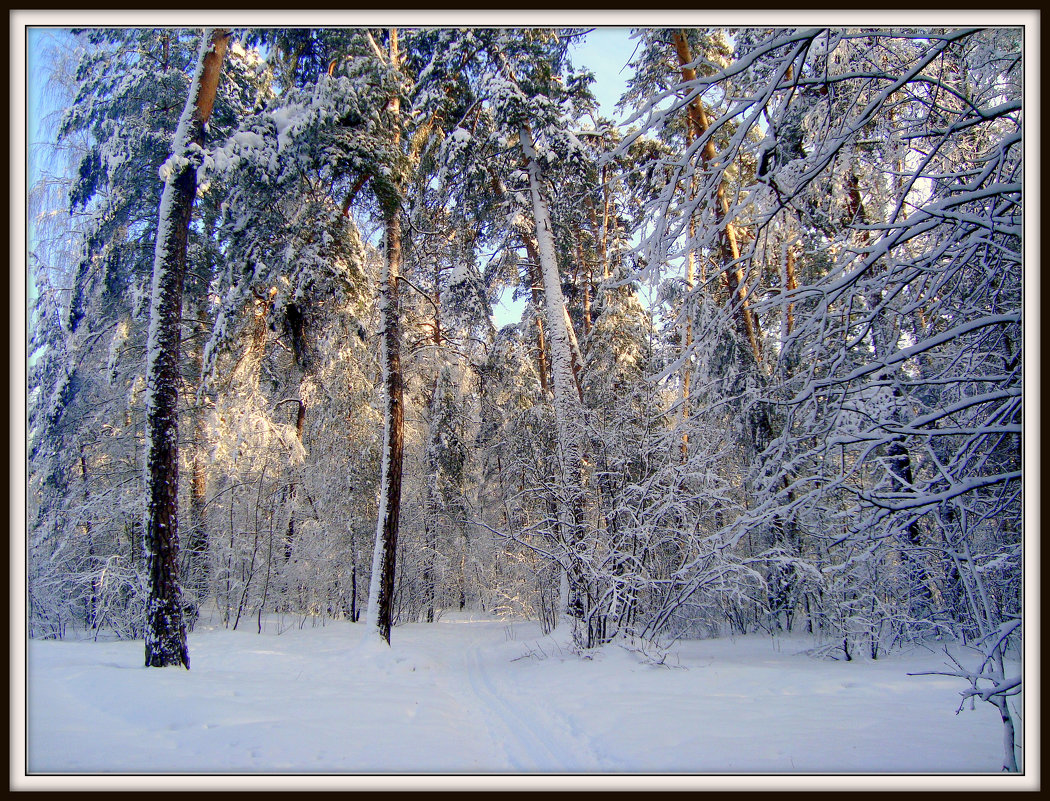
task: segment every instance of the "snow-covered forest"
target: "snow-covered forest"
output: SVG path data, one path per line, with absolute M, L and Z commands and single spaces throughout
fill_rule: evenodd
M 939 652 L 934 668 L 953 688 L 946 712 L 975 704 L 996 718 L 990 749 L 1005 771 L 1023 771 L 1024 534 L 1023 482 L 1024 28 L 635 28 L 617 120 L 603 114 L 592 92 L 597 76 L 575 62 L 587 28 L 95 28 L 61 32 L 47 59 L 47 93 L 58 112 L 41 121 L 41 171 L 29 188 L 26 619 L 29 640 L 145 642 L 145 665 L 191 667 L 195 636 L 293 629 L 355 632 L 396 653 L 402 631 L 417 645 L 455 616 L 524 621 L 582 662 L 624 649 L 642 662 L 703 641 L 801 640 L 813 664 L 880 663 L 921 647 Z M 520 320 L 493 317 L 498 303 L 522 310 Z

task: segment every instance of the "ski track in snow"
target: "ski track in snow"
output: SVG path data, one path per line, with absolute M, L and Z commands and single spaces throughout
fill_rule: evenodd
M 497 687 L 489 669 L 485 667 L 486 645 L 475 643 L 466 653 L 464 669 L 473 695 L 483 712 L 487 728 L 501 744 L 511 767 L 518 772 L 560 773 L 597 771 L 605 767 L 584 735 L 576 730 L 561 716 L 548 707 L 528 706 L 529 702 L 535 703 L 535 698 L 528 699 L 523 703 L 516 700 L 505 685 Z M 542 709 L 542 717 L 535 712 Z
M 502 699 L 494 687 L 484 668 L 479 647 L 474 645 L 468 653 L 465 672 L 474 695 L 477 699 L 486 719 L 486 726 L 501 746 L 511 766 L 518 772 L 567 772 L 568 766 L 521 713 L 521 708 L 515 709 Z

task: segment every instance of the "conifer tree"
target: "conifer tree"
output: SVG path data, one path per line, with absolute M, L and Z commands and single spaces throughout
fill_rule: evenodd
M 171 150 L 171 156 L 160 171 L 165 183 L 158 218 L 146 370 L 147 403 L 146 508 L 145 531 L 149 553 L 145 645 L 147 667 L 184 666 L 190 668 L 178 573 L 178 373 L 183 285 L 185 280 L 187 243 L 192 207 L 197 191 L 196 171 L 206 126 L 211 115 L 229 35 L 223 28 L 204 32 L 200 56 Z

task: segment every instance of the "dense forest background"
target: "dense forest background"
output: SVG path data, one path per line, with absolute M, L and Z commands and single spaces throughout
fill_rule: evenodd
M 1021 684 L 1003 673 L 1003 655 L 1022 638 L 1023 28 L 636 29 L 622 126 L 600 115 L 590 89 L 594 76 L 572 66 L 569 45 L 584 29 L 251 29 L 213 32 L 167 29 L 84 29 L 49 62 L 54 121 L 46 173 L 32 186 L 28 363 L 28 630 L 31 638 L 107 634 L 149 639 L 162 551 L 172 562 L 174 601 L 165 623 L 191 630 L 205 604 L 229 627 L 259 625 L 263 614 L 361 619 L 378 626 L 438 619 L 444 610 L 476 607 L 571 626 L 581 652 L 607 642 L 787 630 L 813 632 L 836 658 L 875 657 L 898 645 L 936 636 L 979 646 L 988 657 L 967 675 L 977 695 L 998 705 Z M 183 276 L 174 321 L 162 314 L 172 203 L 161 196 L 189 182 Z M 169 541 L 156 535 L 156 443 L 171 443 Z M 210 52 L 219 69 L 213 104 L 202 118 L 198 88 Z M 509 296 L 525 304 L 521 323 L 495 326 L 492 305 Z M 171 369 L 172 426 L 158 434 L 162 370 Z

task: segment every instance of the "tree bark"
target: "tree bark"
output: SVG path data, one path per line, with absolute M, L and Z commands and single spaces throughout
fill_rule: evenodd
M 544 287 L 544 295 L 546 296 L 546 277 L 543 272 L 543 263 L 537 239 L 524 231 L 522 237 L 530 263 L 530 275 L 534 307 L 539 311 L 539 288 Z M 561 292 L 560 274 L 559 272 L 558 289 L 561 299 L 565 333 L 568 344 L 572 375 L 576 386 L 577 393 L 582 399 L 582 388 L 580 376 L 583 362 L 577 339 L 564 298 Z M 538 339 L 540 352 L 539 357 L 540 368 L 545 372 L 549 369 L 549 348 L 545 347 L 543 323 L 541 317 L 537 316 Z M 548 390 L 546 376 L 541 382 L 544 393 Z
M 749 307 L 743 272 L 739 265 L 740 253 L 736 227 L 728 219 L 729 203 L 725 193 L 725 179 L 719 181 L 714 211 L 716 223 L 722 232 L 722 257 L 724 274 L 736 312 L 740 332 L 749 344 L 756 363 L 761 363 L 760 333 L 757 319 Z M 696 71 L 688 65 L 692 62 L 691 52 L 683 31 L 678 31 L 671 35 L 678 59 L 683 82 L 696 81 Z M 711 125 L 701 99 L 697 97 L 688 102 L 688 112 L 690 139 L 702 136 Z M 714 161 L 717 156 L 713 140 L 708 138 L 702 151 L 702 159 L 705 166 Z
M 190 668 L 178 573 L 178 397 L 180 329 L 189 227 L 196 190 L 196 167 L 191 157 L 194 146 L 203 143 L 205 126 L 213 106 L 229 33 L 222 28 L 205 34 L 199 62 L 173 142 L 172 154 L 176 167 L 165 180 L 158 220 L 147 353 L 147 427 L 145 536 L 149 554 L 148 569 L 149 592 L 146 611 L 145 666 L 160 667 L 178 665 Z
M 582 451 L 576 424 L 579 419 L 579 392 L 573 365 L 574 360 L 553 236 L 552 225 L 547 205 L 542 193 L 540 168 L 533 148 L 531 134 L 526 127 L 521 130 L 522 148 L 528 162 L 528 170 L 536 230 L 537 255 L 539 259 L 545 296 L 545 303 L 552 362 L 552 374 L 559 439 L 562 448 L 567 480 L 578 488 L 582 473 Z
M 382 335 L 382 354 L 385 415 L 380 502 L 366 622 L 389 645 L 392 625 L 396 551 L 398 535 L 403 455 L 403 381 L 400 362 L 400 337 L 398 280 L 401 269 L 401 253 L 402 239 L 400 209 L 395 206 L 386 210 L 386 253 L 381 282 L 379 306 Z M 394 120 L 394 148 L 400 147 L 400 101 L 396 96 L 391 99 L 388 107 Z M 390 62 L 395 66 L 398 61 L 398 37 L 394 28 L 390 41 Z
M 687 251 L 686 270 L 686 300 L 684 306 L 683 354 L 684 358 L 681 371 L 682 390 L 681 394 L 682 400 L 681 421 L 682 427 L 681 456 L 683 463 L 689 458 L 689 426 L 691 399 L 691 381 L 692 365 L 689 355 L 693 347 L 694 335 L 694 309 L 693 294 L 695 286 L 695 253 L 691 247 Z M 696 236 L 696 216 L 691 214 L 689 224 L 690 239 Z M 692 140 L 690 135 L 687 139 Z
M 537 336 L 537 357 L 541 388 L 545 395 L 549 390 L 550 354 L 544 329 L 543 316 L 539 312 L 541 307 L 540 296 L 541 289 L 545 286 L 540 248 L 537 238 L 524 226 L 518 226 L 517 231 L 525 248 L 529 264 L 529 272 L 533 305 L 537 312 L 536 320 Z M 582 370 L 582 357 L 568 311 L 563 298 L 562 303 L 571 358 L 572 372 L 577 388 L 577 393 L 582 399 L 582 387 L 580 381 L 580 374 Z M 507 198 L 508 192 L 499 178 L 493 177 L 492 186 L 501 198 Z M 560 275 L 558 285 L 560 294 Z
M 583 518 L 584 495 L 583 480 L 582 403 L 574 363 L 573 340 L 561 283 L 549 210 L 543 195 L 541 171 L 529 128 L 522 127 L 519 134 L 523 153 L 526 158 L 536 231 L 536 242 L 544 288 L 546 313 L 549 335 L 555 414 L 565 496 L 560 505 L 559 517 L 563 540 L 571 561 L 575 558 L 580 526 Z M 580 572 L 573 564 L 567 575 L 569 596 L 566 606 L 577 618 L 585 615 L 584 586 Z M 585 647 L 591 647 L 592 643 L 588 640 Z
M 586 260 L 583 249 L 582 242 L 577 241 L 577 252 L 578 268 L 582 268 L 584 272 L 584 276 L 581 282 L 582 296 L 582 316 L 585 335 L 590 335 L 592 325 L 591 314 L 591 285 L 593 277 L 593 267 Z
M 87 544 L 88 562 L 91 573 L 91 593 L 87 603 L 85 619 L 87 628 L 96 628 L 98 621 L 99 593 L 101 589 L 99 579 L 95 574 L 93 535 L 91 521 L 91 516 L 86 507 L 90 499 L 88 476 L 87 459 L 84 442 L 79 445 L 79 460 L 81 472 L 83 499 L 85 506 L 85 519 L 82 525 L 84 534 Z
M 542 392 L 545 398 L 549 390 L 549 367 L 546 341 L 541 311 L 541 303 L 539 282 L 535 274 L 538 267 L 530 269 L 530 280 L 533 306 L 536 311 L 537 368 Z

